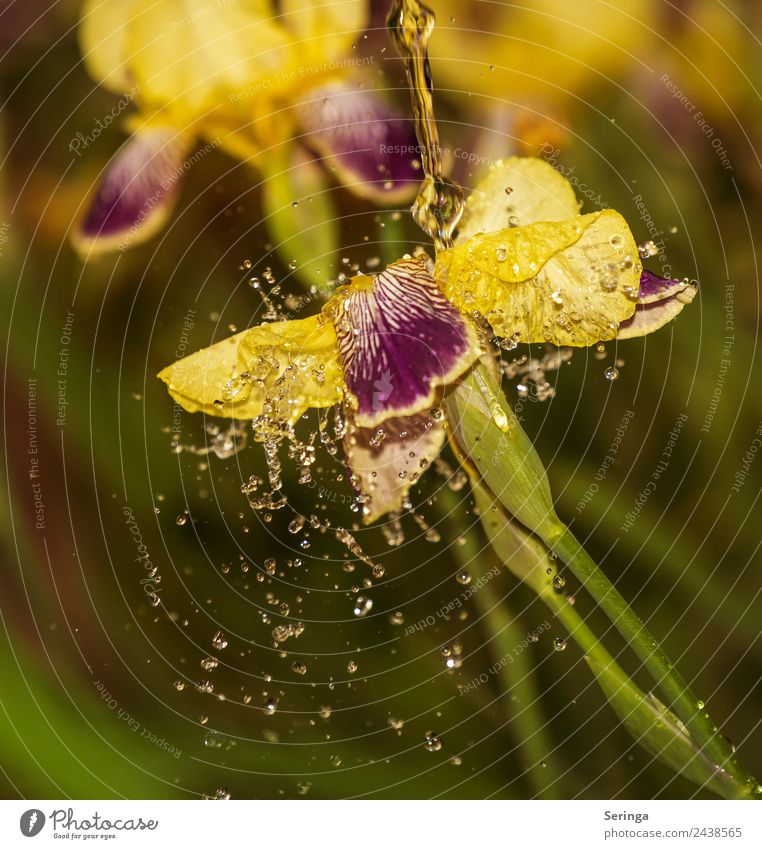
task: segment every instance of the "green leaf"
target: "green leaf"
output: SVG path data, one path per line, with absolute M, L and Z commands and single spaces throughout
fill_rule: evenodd
M 278 254 L 286 265 L 294 265 L 294 274 L 304 286 L 327 286 L 340 244 L 340 229 L 337 210 L 330 194 L 332 190 L 329 178 L 324 169 L 304 151 L 295 145 L 290 145 L 278 152 L 269 152 L 264 155 L 262 201 L 268 231 L 271 236 Z

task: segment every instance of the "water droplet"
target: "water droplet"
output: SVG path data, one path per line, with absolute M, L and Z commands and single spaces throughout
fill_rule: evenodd
M 215 649 L 221 650 L 227 647 L 228 643 L 227 638 L 223 632 L 217 631 L 212 639 L 212 644 Z
M 347 672 L 351 674 L 355 673 L 356 672 L 358 668 L 358 664 L 354 661 L 350 661 L 347 665 Z
M 273 696 L 267 696 L 263 703 L 263 708 L 264 712 L 268 715 L 272 715 L 276 713 L 278 705 L 278 700 Z
M 432 752 L 437 752 L 441 750 L 443 746 L 443 741 L 434 731 L 427 731 L 425 735 L 425 740 L 424 745 L 427 751 Z
M 288 526 L 288 531 L 293 534 L 299 533 L 303 527 L 306 521 L 303 516 L 298 516 L 291 521 Z
M 605 370 L 604 375 L 607 380 L 611 381 L 615 381 L 619 378 L 620 374 L 619 370 L 615 367 L 610 367 Z
M 292 671 L 300 675 L 305 675 L 307 671 L 307 666 L 304 662 L 298 661 L 294 661 L 291 666 Z
M 553 647 L 555 651 L 560 652 L 565 650 L 567 646 L 567 643 L 565 639 L 556 636 L 553 640 Z
M 231 795 L 228 789 L 224 787 L 216 789 L 212 796 L 203 796 L 203 800 L 230 800 Z
M 553 577 L 552 583 L 555 589 L 561 590 L 566 586 L 566 581 L 564 577 L 558 574 Z
M 185 514 L 181 514 L 179 515 L 178 515 L 175 521 L 178 526 L 183 526 L 187 524 L 188 519 L 186 515 Z
M 341 765 L 342 761 L 340 756 L 336 754 L 330 756 L 329 761 L 333 767 L 338 767 Z
M 353 613 L 357 617 L 364 617 L 369 613 L 373 606 L 373 600 L 364 596 L 358 596 L 356 599 Z
M 456 574 L 456 581 L 460 584 L 465 586 L 471 583 L 472 577 L 469 571 L 465 569 L 460 569 Z
M 221 748 L 224 741 L 222 736 L 217 732 L 212 730 L 207 733 L 204 738 L 204 745 L 208 748 Z

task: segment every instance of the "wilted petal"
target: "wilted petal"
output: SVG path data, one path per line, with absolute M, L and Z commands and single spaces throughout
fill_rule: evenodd
M 508 226 L 523 226 L 541 221 L 562 221 L 579 215 L 579 204 L 570 183 L 550 164 L 542 159 L 531 157 L 511 157 L 494 163 L 469 195 L 459 227 L 456 243 L 461 243 L 479 233 L 488 233 L 502 230 Z
M 624 339 L 645 335 L 659 329 L 678 315 L 684 306 L 692 302 L 696 293 L 696 287 L 686 281 L 660 277 L 645 269 L 641 275 L 638 301 L 634 314 L 620 324 L 617 333 L 617 338 Z
M 489 322 L 498 336 L 515 338 L 523 342 L 548 342 L 556 345 L 583 346 L 615 337 L 618 325 L 633 314 L 638 295 L 641 268 L 634 239 L 624 219 L 612 209 L 555 222 L 542 222 L 475 236 L 451 249 L 440 251 L 437 257 L 435 275 L 450 300 L 464 312 L 480 314 Z
M 294 423 L 309 407 L 328 407 L 338 402 L 343 394 L 343 381 L 335 332 L 331 324 L 315 316 L 307 319 L 264 324 L 231 337 L 179 360 L 159 373 L 175 401 L 190 412 L 202 411 L 211 415 L 252 419 L 264 414 L 277 423 Z
M 147 240 L 161 229 L 170 214 L 178 192 L 184 159 L 190 140 L 171 126 L 142 130 L 134 134 L 117 153 L 107 167 L 83 217 L 75 227 L 72 236 L 75 247 L 84 257 L 126 248 Z
M 444 442 L 445 432 L 440 420 L 435 420 L 426 412 L 417 415 L 388 419 L 374 428 L 355 428 L 344 440 L 344 450 L 353 485 L 363 498 L 363 516 L 366 523 L 372 522 L 388 512 L 400 510 L 410 488 L 438 454 Z
M 326 314 L 335 324 L 347 387 L 356 404 L 355 421 L 360 427 L 370 427 L 390 417 L 417 413 L 432 405 L 438 387 L 459 377 L 480 354 L 475 329 L 446 298 L 425 267 L 425 259 L 408 259 L 395 262 L 375 277 L 357 276 L 325 307 Z
M 338 81 L 313 91 L 312 99 L 296 107 L 305 135 L 303 141 L 326 159 L 329 166 L 335 169 L 341 182 L 357 195 L 388 203 L 398 202 L 415 194 L 421 179 L 420 168 L 415 167 L 419 157 L 412 121 L 402 117 L 372 92 L 350 88 Z

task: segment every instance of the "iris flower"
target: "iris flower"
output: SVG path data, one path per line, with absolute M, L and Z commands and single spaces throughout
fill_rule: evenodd
M 268 217 L 290 207 L 295 193 L 319 196 L 324 187 L 314 157 L 319 157 L 354 194 L 392 204 L 413 194 L 420 178 L 415 169 L 415 138 L 410 124 L 373 92 L 373 57 L 362 58 L 351 52 L 367 25 L 368 5 L 364 0 L 172 0 L 84 0 L 79 38 L 86 68 L 101 85 L 121 96 L 120 104 L 132 111 L 127 123 L 132 135 L 105 169 L 95 193 L 71 234 L 75 245 L 84 256 L 116 250 L 149 239 L 165 224 L 177 197 L 183 176 L 198 159 L 215 147 L 262 170 L 270 202 Z M 74 139 L 71 150 L 82 156 L 89 140 Z
M 255 430 L 282 438 L 308 409 L 343 405 L 348 426 L 342 442 L 351 483 L 361 496 L 364 521 L 370 522 L 403 506 L 409 490 L 442 448 L 447 430 L 439 405 L 443 392 L 475 363 L 493 337 L 515 341 L 582 347 L 611 339 L 644 335 L 664 325 L 694 298 L 695 288 L 687 282 L 661 278 L 643 270 L 632 234 L 623 218 L 613 209 L 582 215 L 570 184 L 544 160 L 509 158 L 493 166 L 468 199 L 455 246 L 438 252 L 435 263 L 424 255 L 400 259 L 375 276 L 358 275 L 336 291 L 319 314 L 309 318 L 258 325 L 180 360 L 159 373 L 174 399 L 188 411 L 253 420 Z

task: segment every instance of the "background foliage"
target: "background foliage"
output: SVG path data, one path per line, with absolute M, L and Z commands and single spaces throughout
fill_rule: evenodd
M 194 797 L 228 791 L 233 797 L 529 797 L 688 797 L 695 788 L 653 761 L 618 724 L 574 645 L 554 652 L 552 638 L 563 635 L 531 593 L 494 568 L 465 489 L 453 475 L 429 474 L 420 491 L 430 500 L 417 511 L 436 532 L 405 516 L 405 543 L 393 548 L 377 526 L 355 533 L 366 553 L 386 568 L 371 592 L 373 610 L 359 619 L 352 610 L 370 571 L 328 533 L 311 532 L 308 550 L 286 528 L 296 513 L 347 523 L 348 488 L 335 460 L 322 456 L 321 491 L 298 486 L 293 466 L 285 465 L 289 506 L 266 521 L 248 508 L 239 484 L 266 469 L 257 445 L 226 458 L 171 451 L 172 405 L 154 374 L 174 359 L 185 325 L 191 350 L 259 320 L 263 302 L 246 281 L 269 266 L 287 294 L 304 292 L 293 273 L 276 258 L 262 225 L 261 186 L 253 171 L 213 150 L 194 164 L 170 227 L 150 243 L 83 266 L 68 244 L 67 232 L 95 177 L 123 139 L 117 121 L 77 158 L 68 142 L 112 109 L 116 98 L 94 86 L 81 67 L 75 33 L 77 3 L 42 4 L 31 18 L 5 2 L 1 94 L 0 272 L 5 336 L 2 638 L 0 642 L 0 784 L 6 797 Z M 758 389 L 760 161 L 760 13 L 747 3 L 629 3 L 618 9 L 588 0 L 586 22 L 561 20 L 541 1 L 511 20 L 508 6 L 436 3 L 440 24 L 432 44 L 440 128 L 454 174 L 468 185 L 496 155 L 541 153 L 589 191 L 585 212 L 602 202 L 623 212 L 639 241 L 665 239 L 653 269 L 699 280 L 699 296 L 672 326 L 646 339 L 575 355 L 549 378 L 556 397 L 520 401 L 520 413 L 549 471 L 560 512 L 653 630 L 751 767 L 761 760 L 759 520 L 761 405 Z M 330 191 L 340 216 L 341 252 L 322 263 L 321 280 L 338 274 L 343 256 L 363 266 L 421 243 L 410 218 L 352 198 L 336 184 Z M 378 87 L 401 88 L 401 71 L 378 28 L 359 49 L 374 56 Z M 130 510 L 161 579 L 159 607 L 151 606 L 125 509 Z M 680 415 L 687 417 L 663 472 L 629 529 L 622 527 L 659 463 Z M 201 417 L 181 416 L 182 442 L 200 447 L 211 438 Z M 272 627 L 299 620 L 306 630 L 275 648 Z M 568 578 L 580 612 L 603 631 L 606 625 Z M 606 633 L 622 664 L 640 680 L 636 664 L 613 632 Z M 467 600 L 455 574 L 465 567 L 482 587 Z M 37 457 L 44 512 L 35 514 L 31 459 Z M 442 647 L 461 643 L 460 665 L 448 669 Z M 624 420 L 627 424 L 612 463 L 600 472 Z M 674 90 L 686 93 L 706 123 L 679 103 Z M 617 357 L 623 360 L 617 382 L 603 379 Z M 429 730 L 441 736 L 442 748 L 424 744 Z M 481 674 L 488 680 L 461 694 Z M 219 630 L 228 646 L 212 646 Z

